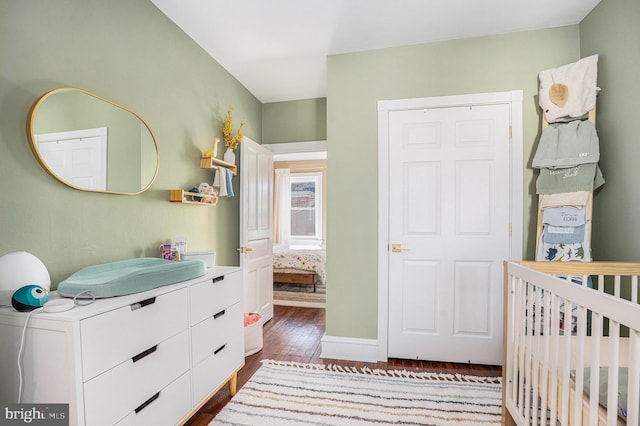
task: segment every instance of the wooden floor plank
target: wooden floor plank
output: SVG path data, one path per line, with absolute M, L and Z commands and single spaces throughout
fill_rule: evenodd
M 413 360 L 391 359 L 386 362 L 367 363 L 320 358 L 321 352 L 321 346 L 320 341 L 325 331 L 325 309 L 319 308 L 306 308 L 275 305 L 274 310 L 274 318 L 264 325 L 263 334 L 264 345 L 262 350 L 255 354 L 245 358 L 245 365 L 239 373 L 237 386 L 238 390 L 243 386 L 261 365 L 261 361 L 266 359 L 307 363 L 332 364 L 344 366 L 364 367 L 387 370 L 392 369 L 483 376 L 501 376 L 501 367 Z M 230 399 L 228 385 L 224 387 L 202 407 L 185 425 L 191 426 L 206 426 Z

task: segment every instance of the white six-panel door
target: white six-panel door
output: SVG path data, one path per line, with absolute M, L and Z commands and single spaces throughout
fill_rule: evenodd
M 388 357 L 488 364 L 501 364 L 502 326 L 502 262 L 510 257 L 510 106 L 506 104 L 418 109 L 389 112 L 389 243 L 397 248 L 389 250 L 388 337 Z
M 272 258 L 273 242 L 272 230 L 273 214 L 273 157 L 270 151 L 253 141 L 245 137 L 241 145 L 241 165 L 240 169 L 241 189 L 240 216 L 240 265 L 243 269 L 244 281 L 244 312 L 256 312 L 261 315 L 263 323 L 273 318 L 273 262 Z
M 96 190 L 107 190 L 107 151 L 108 135 L 106 127 L 78 130 L 63 132 L 42 134 L 36 135 L 39 151 L 49 168 L 62 179 L 78 187 Z

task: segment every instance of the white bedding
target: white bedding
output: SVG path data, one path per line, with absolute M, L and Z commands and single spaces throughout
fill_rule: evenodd
M 292 246 L 275 245 L 273 252 L 273 265 L 274 271 L 285 269 L 291 269 L 310 272 L 315 272 L 319 277 L 321 284 L 325 284 L 326 276 L 326 250 L 324 247 L 310 248 L 303 248 Z

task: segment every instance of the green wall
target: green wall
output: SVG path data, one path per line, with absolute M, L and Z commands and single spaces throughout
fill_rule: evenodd
M 640 66 L 640 3 L 636 0 L 603 0 L 580 25 L 581 56 L 599 54 L 599 65 L 598 86 L 602 88 L 597 100 L 596 124 L 600 141 L 601 158 L 600 165 L 607 183 L 594 196 L 592 250 L 595 260 L 636 261 L 640 260 L 640 245 L 635 237 L 640 234 L 640 189 L 637 170 L 640 157 L 640 135 L 636 126 L 640 96 L 640 83 L 638 78 Z
M 311 99 L 263 104 L 263 143 L 278 143 L 312 141 L 317 141 L 326 140 L 326 98 Z
M 537 101 L 539 71 L 575 61 L 580 58 L 579 33 L 578 25 L 560 28 L 496 36 L 450 41 L 328 57 L 327 129 L 328 151 L 327 273 L 330 284 L 327 289 L 326 335 L 375 339 L 377 335 L 377 162 L 377 101 L 395 99 L 520 90 L 524 92 L 523 114 L 524 122 L 524 245 L 526 258 L 533 259 L 535 227 L 535 179 L 530 165 L 534 146 L 539 137 L 540 117 Z
M 262 104 L 147 0 L 27 0 L 0 0 L 0 251 L 0 255 L 21 249 L 35 254 L 48 266 L 55 284 L 83 266 L 130 257 L 157 255 L 157 246 L 175 236 L 186 236 L 191 250 L 216 250 L 218 264 L 237 264 L 238 226 L 238 198 L 220 200 L 216 208 L 169 204 L 169 188 L 188 188 L 213 176 L 198 168 L 198 158 L 221 133 L 221 123 L 229 103 L 234 105 L 236 117 L 248 117 L 247 136 L 264 144 L 328 139 L 328 267 L 327 335 L 368 338 L 377 338 L 377 100 L 382 100 L 515 90 L 524 90 L 524 256 L 533 259 L 535 224 L 535 178 L 530 162 L 539 136 L 540 116 L 537 104 L 537 74 L 541 70 L 566 64 L 594 53 L 600 53 L 598 115 L 597 125 L 602 143 L 601 166 L 608 184 L 595 197 L 593 242 L 595 259 L 638 260 L 640 246 L 627 236 L 637 233 L 640 204 L 633 172 L 640 144 L 633 128 L 634 105 L 640 94 L 635 72 L 639 65 L 640 5 L 636 0 L 605 0 L 578 26 L 452 41 L 334 56 L 328 58 L 328 98 Z M 139 196 L 118 196 L 75 191 L 55 181 L 40 168 L 28 146 L 25 129 L 28 110 L 37 97 L 53 88 L 70 86 L 83 88 L 137 111 L 150 125 L 160 145 L 160 173 L 152 189 Z
M 187 237 L 189 250 L 216 250 L 218 264 L 237 264 L 239 198 L 222 199 L 215 208 L 169 203 L 169 188 L 187 189 L 204 181 L 212 183 L 212 172 L 199 169 L 199 157 L 221 133 L 222 121 L 229 103 L 235 107 L 235 117 L 248 117 L 245 135 L 261 143 L 262 121 L 262 104 L 148 0 L 30 0 L 26 1 L 0 0 L 0 177 L 0 255 L 15 251 L 27 251 L 39 257 L 49 269 L 54 286 L 70 274 L 87 265 L 132 257 L 159 255 L 158 246 L 176 236 Z M 29 109 L 41 94 L 58 87 L 80 87 L 131 109 L 146 120 L 157 138 L 160 152 L 160 168 L 158 178 L 150 190 L 139 196 L 99 194 L 74 190 L 52 179 L 39 165 L 29 148 L 26 133 L 26 122 Z

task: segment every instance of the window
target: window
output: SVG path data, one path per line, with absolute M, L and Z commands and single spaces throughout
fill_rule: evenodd
M 291 189 L 291 239 L 297 243 L 302 244 L 320 244 L 322 240 L 322 172 L 315 172 L 313 173 L 292 173 L 290 177 Z

